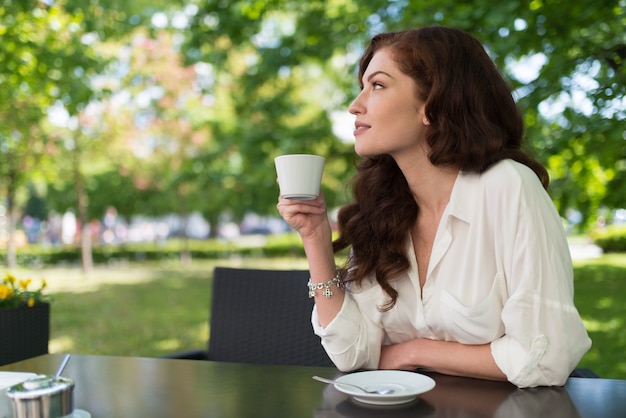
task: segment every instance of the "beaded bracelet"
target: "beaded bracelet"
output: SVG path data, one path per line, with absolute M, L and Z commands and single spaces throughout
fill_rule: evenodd
M 336 274 L 331 280 L 323 283 L 312 283 L 310 278 L 307 284 L 309 291 L 309 298 L 313 298 L 316 294 L 316 290 L 324 289 L 323 295 L 328 299 L 334 294 L 330 288 L 334 284 L 339 288 L 343 288 L 343 283 L 340 278 L 340 273 L 338 270 Z

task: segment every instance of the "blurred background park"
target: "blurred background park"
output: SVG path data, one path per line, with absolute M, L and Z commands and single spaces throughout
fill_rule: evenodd
M 351 118 L 345 109 L 359 89 L 355 76 L 359 56 L 371 34 L 434 23 L 455 26 L 477 35 L 512 86 L 526 123 L 527 136 L 538 158 L 548 167 L 552 181 L 549 191 L 566 227 L 575 257 L 576 302 L 595 344 L 581 363 L 605 377 L 626 378 L 626 309 L 622 301 L 626 293 L 626 4 L 625 0 L 484 1 L 394 0 L 5 0 L 0 7 L 0 254 L 4 269 L 17 275 L 47 279 L 52 303 L 51 352 L 154 356 L 206 346 L 212 269 L 216 264 L 257 267 L 307 267 L 297 239 L 276 216 L 277 191 L 273 158 L 282 153 L 315 153 L 328 157 L 322 186 L 330 207 L 338 207 L 350 199 L 347 182 L 354 172 Z

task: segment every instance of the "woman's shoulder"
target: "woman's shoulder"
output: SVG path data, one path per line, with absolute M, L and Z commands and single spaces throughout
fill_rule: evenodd
M 511 190 L 528 189 L 526 188 L 534 189 L 538 188 L 544 190 L 539 179 L 532 169 L 525 165 L 516 161 L 509 159 L 505 159 L 494 164 L 482 173 L 477 175 L 478 182 L 492 190 L 505 189 Z
M 481 176 L 486 179 L 497 178 L 504 178 L 513 180 L 516 179 L 523 181 L 528 178 L 538 178 L 531 168 L 519 162 L 509 159 L 505 159 L 500 161 L 499 161 L 488 168 Z
M 476 199 L 479 195 L 484 197 L 479 200 L 484 200 L 492 203 L 499 202 L 506 202 L 505 206 L 512 204 L 520 199 L 526 199 L 532 196 L 537 197 L 542 196 L 546 193 L 539 179 L 532 169 L 521 163 L 507 159 L 498 162 L 494 164 L 485 171 L 481 173 L 462 173 L 461 179 L 456 187 L 458 189 L 457 193 L 461 196 L 461 201 L 465 202 L 470 197 Z

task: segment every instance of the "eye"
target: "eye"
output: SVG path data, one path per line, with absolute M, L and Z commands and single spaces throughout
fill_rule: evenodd
M 384 88 L 383 84 L 379 82 L 375 81 L 373 83 L 372 81 L 372 86 L 374 90 L 375 90 L 379 89 Z

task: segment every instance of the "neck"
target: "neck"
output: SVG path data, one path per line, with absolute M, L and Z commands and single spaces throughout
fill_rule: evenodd
M 458 168 L 434 166 L 425 154 L 420 154 L 423 156 L 402 161 L 396 160 L 406 179 L 412 194 L 418 205 L 421 212 L 441 213 L 448 203 L 455 182 L 459 172 Z

